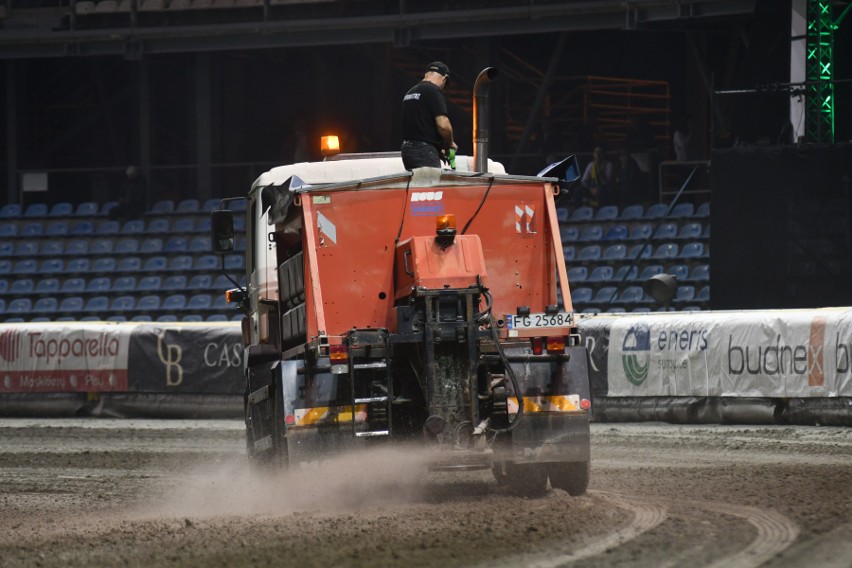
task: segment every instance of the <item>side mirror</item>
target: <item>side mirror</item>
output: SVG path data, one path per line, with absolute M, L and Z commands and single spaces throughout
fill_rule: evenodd
M 221 254 L 233 252 L 235 249 L 235 238 L 233 218 L 233 213 L 229 210 L 215 210 L 211 212 L 211 230 L 212 244 L 214 252 Z
M 549 165 L 538 173 L 536 177 L 553 177 L 558 179 L 560 187 L 564 193 L 570 192 L 580 179 L 581 175 L 579 164 L 575 155 L 571 155 L 564 159 Z

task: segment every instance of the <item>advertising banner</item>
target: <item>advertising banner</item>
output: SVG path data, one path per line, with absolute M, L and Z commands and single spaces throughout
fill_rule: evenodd
M 69 392 L 111 392 L 126 391 L 128 387 L 128 348 L 130 337 L 129 332 L 108 324 L 39 324 L 0 325 L 0 393 Z
M 677 313 L 610 318 L 607 360 L 608 396 L 635 397 L 651 396 L 762 397 L 794 398 L 805 397 L 852 397 L 852 308 L 811 310 Z

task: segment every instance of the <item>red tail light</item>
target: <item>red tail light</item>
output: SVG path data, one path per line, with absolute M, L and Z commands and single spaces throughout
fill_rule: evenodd
M 348 353 L 347 349 L 345 345 L 330 345 L 329 348 L 330 359 L 335 362 L 344 362 L 348 361 Z
M 544 338 L 540 337 L 531 338 L 532 351 L 534 355 L 541 355 L 543 352 Z
M 580 408 L 583 410 L 589 410 L 591 407 L 591 401 L 587 399 L 582 399 L 580 402 Z
M 565 337 L 561 336 L 556 337 L 546 337 L 546 349 L 548 353 L 563 353 L 565 349 Z

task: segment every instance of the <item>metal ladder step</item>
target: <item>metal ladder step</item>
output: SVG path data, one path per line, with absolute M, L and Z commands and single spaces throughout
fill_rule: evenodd
M 382 361 L 377 362 L 363 363 L 356 363 L 352 365 L 353 369 L 382 369 L 387 368 L 386 362 Z
M 388 436 L 390 431 L 386 430 L 381 430 L 377 431 L 356 432 L 354 437 L 367 437 Z
M 377 397 L 359 398 L 355 399 L 355 404 L 366 404 L 382 402 L 387 402 L 388 398 L 387 396 L 379 396 Z

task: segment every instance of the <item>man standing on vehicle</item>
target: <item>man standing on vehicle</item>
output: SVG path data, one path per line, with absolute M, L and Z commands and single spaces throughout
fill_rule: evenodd
M 443 62 L 435 61 L 428 65 L 423 79 L 409 90 L 403 98 L 402 109 L 402 120 L 403 142 L 401 151 L 404 167 L 408 170 L 420 167 L 441 167 L 441 159 L 446 159 L 450 151 L 458 148 L 454 141 L 452 126 L 448 118 L 446 100 L 442 91 L 449 78 L 449 68 Z

